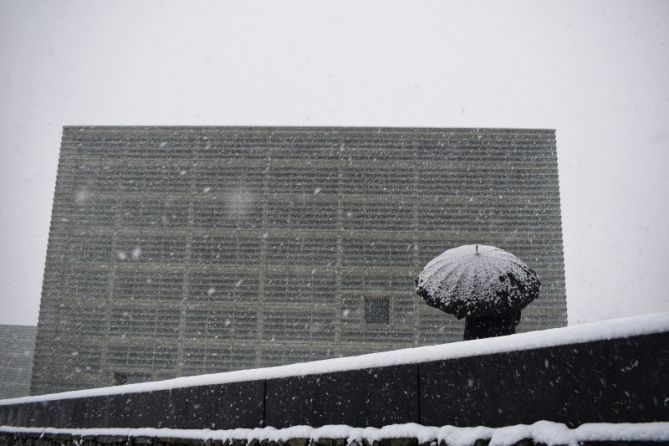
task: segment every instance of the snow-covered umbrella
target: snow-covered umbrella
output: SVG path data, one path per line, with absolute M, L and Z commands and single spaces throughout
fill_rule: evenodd
M 482 245 L 465 245 L 446 251 L 428 263 L 416 279 L 416 291 L 429 305 L 456 316 L 458 319 L 467 318 L 465 333 L 465 339 L 513 333 L 520 317 L 520 311 L 538 296 L 541 284 L 535 272 L 516 256 L 494 246 Z

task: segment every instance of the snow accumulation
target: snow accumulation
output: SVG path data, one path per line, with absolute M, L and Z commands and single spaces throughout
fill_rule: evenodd
M 482 339 L 368 354 L 360 356 L 339 358 L 273 367 L 244 370 L 178 378 L 168 380 L 92 389 L 0 400 L 0 405 L 4 405 L 118 394 L 123 394 L 172 389 L 177 388 L 269 379 L 390 366 L 476 356 L 512 351 L 527 350 L 546 347 L 628 337 L 669 331 L 669 312 L 643 316 L 610 320 L 606 321 L 561 328 L 529 332 L 506 336 Z
M 428 263 L 418 277 L 416 283 L 418 294 L 422 296 L 428 304 L 454 315 L 460 319 L 464 317 L 489 317 L 522 309 L 538 296 L 540 288 L 540 283 L 535 273 L 521 260 L 512 254 L 496 247 L 485 245 L 465 245 L 446 251 Z
M 281 429 L 276 429 L 272 427 L 249 429 L 213 430 L 203 429 L 123 428 L 62 429 L 50 428 L 29 428 L 0 426 L 0 432 L 8 432 L 42 434 L 58 434 L 135 437 L 184 438 L 206 440 L 254 440 L 285 441 L 292 438 L 304 438 L 316 440 L 323 438 L 346 438 L 349 444 L 355 441 L 359 443 L 364 439 L 370 441 L 392 438 L 415 438 L 421 443 L 445 441 L 450 446 L 468 446 L 480 439 L 490 439 L 489 446 L 507 446 L 524 439 L 532 439 L 536 443 L 543 443 L 547 445 L 575 445 L 583 441 L 669 441 L 669 422 L 643 423 L 632 424 L 628 423 L 614 424 L 602 423 L 584 424 L 572 430 L 562 424 L 545 421 L 540 421 L 530 425 L 520 425 L 497 428 L 479 427 L 433 427 L 410 423 L 385 426 L 381 428 L 356 428 L 344 425 L 329 425 L 316 428 L 308 426 L 297 426 Z

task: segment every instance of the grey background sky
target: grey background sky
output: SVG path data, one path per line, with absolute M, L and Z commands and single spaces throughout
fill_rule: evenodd
M 669 172 L 669 1 L 403 1 L 182 1 L 0 1 L 0 323 L 36 324 L 62 125 L 108 125 L 308 125 L 556 128 L 557 132 L 569 316 L 571 324 L 669 310 L 669 295 L 665 287 L 669 270 Z

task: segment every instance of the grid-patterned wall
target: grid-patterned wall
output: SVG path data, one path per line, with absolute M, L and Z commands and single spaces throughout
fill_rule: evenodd
M 36 327 L 32 326 L 0 325 L 0 399 L 24 396 L 29 395 L 33 357 L 35 345 Z
M 276 364 L 460 340 L 464 323 L 425 305 L 414 291 L 414 278 L 425 263 L 448 248 L 469 243 L 492 244 L 517 254 L 535 269 L 543 280 L 542 296 L 525 310 L 519 331 L 566 325 L 566 307 L 555 132 L 550 130 L 461 129 L 191 127 L 65 127 L 63 135 L 44 280 L 32 389 L 36 393 L 111 384 L 116 374 L 153 379 Z M 376 315 L 364 314 L 380 302 Z

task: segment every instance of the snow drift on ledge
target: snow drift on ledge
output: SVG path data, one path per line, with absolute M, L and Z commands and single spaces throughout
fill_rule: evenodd
M 600 423 L 584 424 L 572 430 L 562 424 L 545 421 L 540 421 L 530 425 L 517 425 L 498 428 L 478 427 L 457 427 L 449 426 L 439 427 L 423 426 L 415 423 L 390 425 L 379 428 L 355 428 L 344 425 L 330 425 L 317 428 L 306 426 L 297 426 L 281 429 L 267 428 L 218 430 L 137 428 L 133 429 L 119 428 L 67 429 L 43 428 L 28 428 L 0 426 L 0 432 L 44 434 L 68 434 L 78 436 L 150 437 L 207 440 L 256 440 L 283 441 L 296 438 L 317 440 L 322 438 L 347 439 L 348 445 L 356 441 L 359 445 L 363 439 L 371 443 L 376 440 L 392 438 L 416 438 L 420 444 L 436 441 L 443 441 L 450 446 L 471 446 L 479 439 L 490 440 L 489 446 L 504 446 L 511 445 L 525 439 L 531 439 L 536 443 L 542 443 L 548 445 L 570 445 L 577 446 L 580 441 L 638 441 L 669 442 L 669 422 L 645 423 L 624 423 L 616 424 Z
M 513 335 L 398 350 L 273 367 L 226 372 L 178 378 L 168 380 L 99 388 L 0 400 L 0 405 L 4 405 L 118 394 L 122 394 L 248 381 L 308 375 L 424 362 L 531 349 L 628 337 L 669 331 L 669 312 L 643 316 L 618 319 L 567 327 L 522 333 Z

